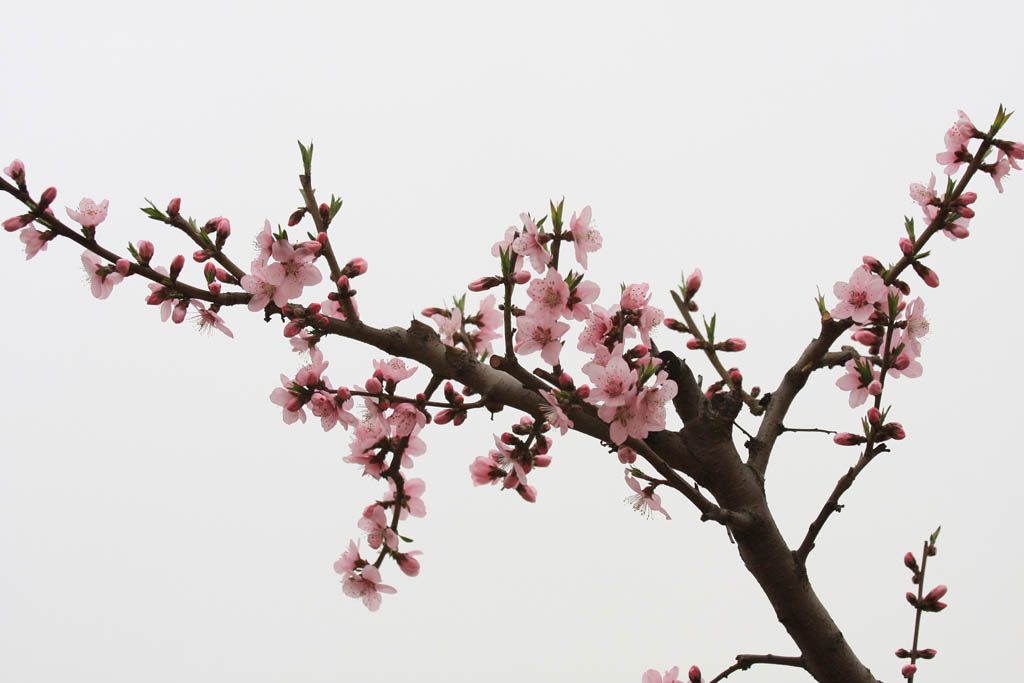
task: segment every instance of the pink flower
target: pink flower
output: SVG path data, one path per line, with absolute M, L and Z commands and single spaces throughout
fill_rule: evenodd
M 584 370 L 593 384 L 588 402 L 595 404 L 604 401 L 605 406 L 613 407 L 631 404 L 636 396 L 636 384 L 638 379 L 636 370 L 631 370 L 622 355 L 621 357 L 621 345 L 616 353 L 602 366 L 597 364 L 584 366 Z
M 514 254 L 513 243 L 516 239 L 518 230 L 516 226 L 509 226 L 504 233 L 504 239 L 493 244 L 491 251 L 492 255 L 496 257 L 500 257 L 500 253 L 503 251 L 510 255 Z M 512 269 L 514 271 L 521 271 L 523 259 L 521 255 L 515 254 L 515 262 Z M 517 284 L 524 284 L 517 279 Z
M 403 360 L 399 358 L 391 358 L 386 361 L 380 360 L 376 360 L 372 361 L 374 369 L 381 372 L 385 380 L 397 383 L 412 376 L 418 369 L 418 367 L 408 368 Z
M 321 425 L 324 431 L 329 431 L 340 422 L 346 431 L 350 425 L 358 424 L 358 419 L 348 411 L 353 407 L 353 400 L 349 391 L 343 387 L 335 393 L 325 390 L 317 390 L 311 396 L 309 405 L 314 416 L 321 418 Z
M 642 679 L 642 683 L 679 683 L 678 675 L 680 667 L 676 666 L 664 672 L 664 675 L 659 674 L 656 669 L 650 669 L 645 672 Z
M 270 258 L 275 240 L 271 227 L 270 220 L 265 220 L 264 229 L 255 237 L 255 245 L 259 251 L 258 259 L 265 264 Z
M 661 506 L 660 496 L 654 492 L 655 486 L 649 486 L 644 488 L 631 476 L 630 470 L 626 470 L 625 480 L 630 489 L 634 491 L 634 495 L 627 498 L 627 502 L 630 502 L 634 509 L 640 512 L 650 519 L 652 512 L 659 512 L 664 515 L 666 519 L 671 519 L 670 515 Z
M 573 427 L 574 425 L 560 406 L 557 398 L 553 392 L 544 390 L 539 390 L 540 395 L 544 398 L 548 405 L 542 405 L 541 410 L 544 414 L 547 421 L 553 427 L 559 429 L 563 436 L 567 433 L 568 429 Z
M 19 159 L 15 158 L 8 166 L 3 169 L 3 173 L 16 182 L 20 182 L 23 180 L 25 173 L 25 168 L 23 162 Z
M 1000 150 L 996 162 L 989 171 L 990 174 L 999 193 L 1003 193 L 1002 178 L 1008 174 L 1010 169 L 1008 158 L 1002 150 Z
M 392 550 L 397 549 L 399 542 L 397 533 L 389 527 L 386 510 L 377 503 L 367 507 L 357 525 L 361 529 L 368 533 L 368 545 L 373 549 L 379 549 L 382 543 Z
M 570 317 L 567 305 L 570 293 L 568 285 L 557 271 L 553 269 L 549 269 L 544 279 L 534 279 L 527 288 L 527 294 L 532 300 L 527 307 L 527 315 L 538 320 L 554 321 L 561 317 Z
M 474 486 L 493 484 L 505 477 L 506 473 L 500 466 L 496 456 L 500 455 L 499 451 L 493 450 L 486 456 L 479 456 L 470 464 L 469 469 Z
M 400 519 L 405 519 L 410 514 L 416 517 L 424 517 L 426 513 L 425 505 L 422 499 L 422 495 L 425 490 L 425 483 L 423 479 L 419 478 L 413 478 L 405 481 L 403 485 L 403 498 L 401 505 Z M 390 493 L 384 502 L 391 502 L 395 501 L 395 495 L 397 490 L 393 480 L 389 480 Z
M 515 253 L 529 259 L 533 269 L 539 273 L 543 273 L 547 265 L 549 255 L 540 240 L 540 233 L 535 223 L 529 214 L 524 213 L 519 216 L 524 224 L 524 231 L 512 243 L 512 247 Z
M 850 391 L 849 403 L 850 407 L 857 407 L 865 402 L 869 394 L 879 394 L 879 373 L 877 369 L 870 365 L 870 361 L 850 360 L 845 365 L 847 373 L 836 381 L 836 386 L 842 390 Z
M 964 145 L 968 144 L 973 136 L 977 131 L 970 119 L 962 110 L 958 110 L 958 119 L 947 131 L 944 137 L 944 142 L 947 150 L 954 150 L 959 148 Z
M 222 318 L 213 310 L 206 309 L 204 305 L 198 301 L 192 301 L 193 305 L 198 311 L 195 318 L 200 330 L 205 331 L 211 328 L 217 329 L 230 338 L 233 338 L 233 334 L 225 324 Z
M 115 284 L 122 282 L 123 276 L 116 272 L 115 268 L 106 264 L 100 258 L 88 251 L 84 251 L 81 257 L 84 269 L 89 277 L 92 294 L 99 299 L 104 299 L 109 296 Z
M 649 288 L 649 283 L 627 285 L 621 296 L 620 303 L 622 309 L 639 311 L 645 307 L 650 299 Z
M 272 299 L 279 308 L 285 306 L 288 302 L 287 292 L 270 283 L 267 278 L 267 267 L 266 262 L 260 259 L 256 259 L 251 264 L 251 273 L 242 277 L 240 282 L 244 290 L 252 295 L 248 305 L 249 310 L 255 312 L 264 309 Z
M 596 353 L 599 347 L 603 348 L 604 338 L 612 329 L 612 313 L 598 305 L 594 305 L 585 327 L 578 340 L 577 348 L 582 351 L 590 353 Z
M 49 238 L 53 236 L 38 231 L 32 227 L 27 227 L 20 233 L 19 238 L 25 245 L 26 260 L 32 259 L 38 252 L 46 250 Z
M 456 346 L 456 340 L 461 336 L 462 318 L 462 311 L 455 306 L 447 316 L 441 313 L 436 313 L 431 316 L 432 321 L 436 324 L 443 343 L 449 346 Z
M 587 254 L 602 248 L 602 237 L 600 233 L 592 224 L 591 207 L 588 205 L 582 209 L 578 218 L 575 211 L 570 220 L 570 227 L 573 237 L 576 258 L 580 265 L 587 269 Z
M 293 424 L 297 420 L 305 423 L 306 419 L 306 415 L 302 407 L 303 403 L 301 397 L 291 390 L 295 383 L 292 379 L 282 374 L 280 378 L 283 388 L 279 387 L 274 389 L 270 396 L 272 403 L 281 406 L 283 410 L 282 416 L 285 424 Z
M 357 568 L 366 564 L 366 561 L 360 557 L 357 544 L 350 540 L 348 548 L 333 565 L 334 571 L 342 576 L 346 576 L 354 573 Z
M 517 328 L 515 351 L 524 354 L 529 354 L 539 350 L 544 361 L 553 366 L 558 365 L 562 345 L 559 340 L 569 329 L 569 324 L 539 320 L 528 316 L 517 317 Z
M 84 228 L 97 226 L 107 218 L 108 200 L 104 200 L 98 205 L 91 199 L 87 198 L 83 198 L 80 203 L 77 211 L 71 209 L 66 207 L 67 214 L 73 220 L 79 223 Z
M 910 195 L 911 199 L 923 207 L 929 204 L 937 198 L 935 187 L 936 179 L 934 173 L 932 173 L 927 187 L 918 183 L 914 183 L 910 185 Z
M 362 569 L 361 575 L 350 574 L 343 579 L 343 591 L 348 597 L 361 598 L 365 606 L 371 611 L 377 611 L 381 603 L 381 593 L 393 594 L 397 592 L 395 588 L 381 583 L 381 577 L 378 569 L 372 565 L 367 564 Z
M 266 269 L 267 282 L 279 288 L 288 301 L 301 296 L 304 287 L 318 284 L 322 279 L 322 274 L 316 266 L 311 264 L 316 253 L 305 248 L 296 249 L 288 242 L 284 240 L 276 240 L 272 246 L 272 254 L 277 263 L 270 264 Z
M 580 281 L 575 288 L 571 288 L 569 299 L 566 305 L 569 312 L 566 316 L 579 321 L 584 321 L 589 319 L 591 312 L 589 305 L 596 301 L 600 293 L 600 287 L 596 283 L 588 281 Z
M 915 356 L 920 355 L 921 349 L 920 339 L 928 334 L 930 330 L 930 324 L 924 315 L 924 311 L 925 305 L 922 298 L 918 297 L 908 305 L 905 315 L 906 317 L 906 326 L 901 340 L 912 351 Z
M 834 293 L 841 301 L 829 312 L 833 318 L 838 319 L 852 318 L 855 323 L 864 324 L 870 317 L 874 311 L 874 304 L 886 302 L 887 288 L 880 276 L 859 266 L 853 273 L 849 282 L 836 282 L 834 286 Z

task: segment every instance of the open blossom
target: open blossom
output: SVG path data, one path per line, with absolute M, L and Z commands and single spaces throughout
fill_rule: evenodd
M 32 227 L 27 227 L 21 231 L 19 238 L 25 245 L 26 260 L 32 259 L 38 252 L 46 250 L 48 245 L 47 233 L 42 233 Z
M 920 355 L 921 349 L 920 339 L 928 334 L 931 325 L 924 315 L 925 305 L 922 298 L 918 297 L 906 307 L 906 326 L 901 340 L 912 352 L 915 356 Z
M 620 353 L 615 353 L 604 366 L 598 365 L 590 365 L 584 366 L 584 370 L 593 384 L 588 402 L 595 404 L 603 401 L 605 406 L 610 407 L 622 406 L 632 403 L 636 395 L 636 384 L 638 379 L 636 370 L 630 369 L 627 363 Z
M 400 519 L 405 519 L 410 514 L 416 517 L 424 517 L 426 513 L 425 505 L 422 499 L 422 495 L 425 490 L 425 483 L 423 479 L 419 478 L 415 478 L 406 480 L 403 485 L 403 493 L 401 506 Z M 395 497 L 397 490 L 394 480 L 388 479 L 390 491 L 389 495 L 384 502 L 390 502 L 395 501 Z
M 378 504 L 373 504 L 365 510 L 357 526 L 368 534 L 368 545 L 373 549 L 379 549 L 383 543 L 388 548 L 393 550 L 398 548 L 399 541 L 397 533 L 390 528 L 386 510 Z
M 886 302 L 887 288 L 881 277 L 874 273 L 862 267 L 858 267 L 853 273 L 849 282 L 836 282 L 834 286 L 834 293 L 840 301 L 830 312 L 833 318 L 838 319 L 852 318 L 855 323 L 863 324 L 868 320 L 874 311 L 874 304 Z
M 242 277 L 240 283 L 244 290 L 253 296 L 248 303 L 249 310 L 255 312 L 264 309 L 271 300 L 279 307 L 285 306 L 288 302 L 287 292 L 268 281 L 266 262 L 260 259 L 256 259 L 251 264 L 251 273 Z
M 233 338 L 233 334 L 225 324 L 222 318 L 214 311 L 206 308 L 203 304 L 198 301 L 193 301 L 193 305 L 197 310 L 196 321 L 201 331 L 213 328 L 220 331 L 230 338 Z
M 531 300 L 527 307 L 527 315 L 535 319 L 554 321 L 561 317 L 570 317 L 567 305 L 570 293 L 568 285 L 554 268 L 548 270 L 545 279 L 534 279 L 527 288 L 527 293 Z
M 876 395 L 881 393 L 881 387 L 878 370 L 865 361 L 849 360 L 844 367 L 848 373 L 836 380 L 836 386 L 841 389 L 850 392 L 849 403 L 850 407 L 856 407 L 864 403 L 869 395 Z
M 629 470 L 626 469 L 625 480 L 630 489 L 634 491 L 634 495 L 627 498 L 635 510 L 640 512 L 649 518 L 653 512 L 659 512 L 664 515 L 666 519 L 671 519 L 670 515 L 662 508 L 661 503 L 660 496 L 654 492 L 654 486 L 650 486 L 643 488 L 631 475 Z
M 354 573 L 357 568 L 366 564 L 366 561 L 360 557 L 357 544 L 350 540 L 348 548 L 333 565 L 334 571 L 339 574 L 346 577 Z
M 537 226 L 529 214 L 523 213 L 520 217 L 524 224 L 524 231 L 512 243 L 512 247 L 515 253 L 529 259 L 532 268 L 539 273 L 543 273 L 547 265 L 549 255 L 540 241 L 540 234 Z
M 270 258 L 275 238 L 272 231 L 270 220 L 265 220 L 264 227 L 262 231 L 258 233 L 255 239 L 255 245 L 259 252 L 257 259 L 266 264 Z
M 569 329 L 569 324 L 539 320 L 528 316 L 517 317 L 517 328 L 515 351 L 525 354 L 541 351 L 542 359 L 553 367 L 559 363 L 559 357 L 562 345 L 559 340 Z
M 98 225 L 106 219 L 109 202 L 105 199 L 97 205 L 92 199 L 84 198 L 79 203 L 78 210 L 74 210 L 69 207 L 66 208 L 67 213 L 70 218 L 78 223 L 83 227 L 94 227 Z
M 435 313 L 430 317 L 438 327 L 439 334 L 443 343 L 450 346 L 456 346 L 456 340 L 461 336 L 462 319 L 463 321 L 461 309 L 454 307 L 447 316 L 441 313 Z
M 506 473 L 499 465 L 498 457 L 502 454 L 496 450 L 491 450 L 487 456 L 479 456 L 470 464 L 469 469 L 474 486 L 493 484 L 505 477 Z
M 501 336 L 498 331 L 503 322 L 503 313 L 497 309 L 495 296 L 491 294 L 484 298 L 481 302 L 477 313 L 466 320 L 477 327 L 476 332 L 466 332 L 476 354 L 492 353 L 492 342 Z
M 1004 189 L 1002 185 L 1002 179 L 1009 173 L 1010 167 L 1009 159 L 1001 149 L 996 162 L 989 172 L 999 193 L 1003 193 Z
M 680 667 L 676 666 L 664 672 L 664 676 L 654 669 L 647 670 L 644 674 L 641 683 L 680 683 L 678 678 L 679 668 Z
M 361 598 L 365 606 L 371 611 L 377 611 L 381 604 L 381 593 L 393 594 L 397 592 L 395 588 L 381 583 L 381 577 L 378 569 L 372 565 L 368 564 L 362 567 L 361 575 L 351 574 L 345 577 L 342 582 L 344 592 L 348 597 Z
M 918 183 L 910 184 L 910 197 L 918 204 L 923 207 L 928 205 L 937 198 L 935 187 L 936 179 L 934 173 L 932 173 L 927 187 Z
M 418 367 L 408 368 L 403 360 L 399 358 L 391 358 L 386 361 L 380 360 L 376 360 L 372 361 L 374 369 L 381 372 L 385 380 L 397 383 L 412 376 L 418 369 Z
M 92 252 L 84 251 L 81 257 L 84 269 L 89 277 L 92 294 L 99 299 L 106 299 L 110 294 L 115 284 L 119 283 L 123 280 L 123 276 L 115 271 L 113 267 L 108 265 Z
M 568 417 L 559 404 L 554 392 L 543 390 L 538 391 L 549 405 L 542 405 L 541 409 L 544 414 L 547 421 L 553 427 L 559 429 L 563 436 L 567 433 L 568 429 L 573 427 L 574 423 Z
M 304 287 L 318 284 L 322 279 L 322 275 L 319 269 L 311 263 L 316 253 L 303 247 L 297 249 L 285 240 L 276 240 L 272 246 L 272 256 L 278 262 L 269 265 L 266 270 L 267 282 L 279 288 L 288 301 L 301 296 Z
M 602 245 L 602 236 L 592 223 L 591 209 L 589 205 L 582 209 L 578 217 L 574 211 L 570 221 L 570 228 L 572 232 L 576 258 L 580 265 L 587 269 L 587 254 L 599 250 Z
M 627 286 L 623 291 L 620 300 L 620 304 L 623 309 L 639 311 L 645 307 L 650 299 L 649 287 L 649 283 L 641 283 Z

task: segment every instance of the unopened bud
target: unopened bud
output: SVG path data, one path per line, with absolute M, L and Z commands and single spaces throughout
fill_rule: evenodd
M 883 390 L 882 383 L 878 380 L 874 380 L 868 385 L 867 390 L 870 395 L 874 395 L 876 396 L 881 394 Z
M 291 213 L 286 224 L 290 227 L 297 225 L 301 221 L 304 216 L 306 212 L 306 208 L 301 208 Z
M 920 570 L 919 569 L 916 559 L 912 552 L 907 552 L 904 556 L 904 565 L 913 572 L 916 573 Z
M 974 203 L 977 199 L 978 195 L 974 192 L 963 192 L 959 198 L 958 203 L 962 205 L 968 205 Z
M 23 162 L 19 159 L 14 159 L 9 166 L 4 169 L 4 173 L 13 180 L 20 185 L 24 183 L 25 169 Z
M 535 467 L 542 468 L 550 466 L 552 460 L 552 456 L 547 454 L 546 453 L 535 455 L 533 463 Z M 550 444 L 544 447 L 549 449 Z
M 217 280 L 223 283 L 232 283 L 233 277 L 227 271 L 222 268 L 218 267 L 215 275 Z
M 914 250 L 914 244 L 911 240 L 905 237 L 899 239 L 899 247 L 902 252 L 906 255 L 911 255 Z
M 689 670 L 688 674 L 688 678 L 690 683 L 702 683 L 702 675 L 701 671 L 698 666 L 694 665 Z
M 882 418 L 881 412 L 875 407 L 870 407 L 867 412 L 867 417 L 869 424 L 876 425 L 880 423 Z
M 663 323 L 667 329 L 679 332 L 689 332 L 688 327 L 683 323 L 675 319 L 671 318 L 664 318 Z
M 215 263 L 207 261 L 205 265 L 203 270 L 207 283 L 212 282 L 216 276 L 216 272 L 217 268 Z
M 343 269 L 350 277 L 355 277 L 366 273 L 368 268 L 368 263 L 364 258 L 358 257 L 350 260 Z
M 846 432 L 842 432 L 835 435 L 833 439 L 837 445 L 846 446 L 855 446 L 865 442 L 865 438 L 861 436 Z
M 917 657 L 923 659 L 932 659 L 936 656 L 937 652 L 935 649 L 929 648 L 927 649 L 917 650 L 916 653 Z
M 339 291 L 344 292 L 349 289 L 349 278 L 345 275 L 341 275 L 338 279 L 336 283 Z
M 528 485 L 521 485 L 516 488 L 517 493 L 526 501 L 532 503 L 536 502 L 537 495 L 535 487 Z
M 449 409 L 445 409 L 436 414 L 433 418 L 433 423 L 440 425 L 446 424 L 451 421 L 454 415 L 454 411 Z
M 418 575 L 420 571 L 420 564 L 417 559 L 410 554 L 399 553 L 395 553 L 395 557 L 399 567 L 407 576 L 414 577 Z
M 881 273 L 884 271 L 884 267 L 878 259 L 874 257 L 869 255 L 863 256 L 862 261 L 871 271 L 877 273 Z
M 693 297 L 701 287 L 702 283 L 702 273 L 700 268 L 695 268 L 693 272 L 686 278 L 685 285 L 685 298 L 688 299 Z
M 425 317 L 430 317 L 444 313 L 444 309 L 436 307 L 429 307 L 421 310 L 421 315 Z
M 185 262 L 185 257 L 180 254 L 175 256 L 170 265 L 169 275 L 171 280 L 176 280 L 184 266 Z
M 957 213 L 958 213 L 964 218 L 970 219 L 975 217 L 976 214 L 974 210 L 966 206 L 962 206 L 957 209 Z
M 42 193 L 40 201 L 38 205 L 40 209 L 44 209 L 54 201 L 57 195 L 57 191 L 55 187 L 49 187 Z
M 857 342 L 867 346 L 873 346 L 879 344 L 881 341 L 880 337 L 867 329 L 860 328 L 851 335 L 852 339 Z
M 696 338 L 692 338 L 686 342 L 687 349 L 694 350 L 705 348 L 706 344 L 703 341 Z
M 940 584 L 927 593 L 924 599 L 927 601 L 936 601 L 942 598 L 947 592 L 947 586 Z
M 220 293 L 222 288 L 221 283 L 216 281 L 208 282 L 208 289 L 211 293 L 216 294 Z
M 723 351 L 734 352 L 743 351 L 746 347 L 746 342 L 741 338 L 730 338 L 720 344 Z
M 141 265 L 148 265 L 154 255 L 155 249 L 152 242 L 145 240 L 141 240 L 136 244 L 136 249 Z
M 920 278 L 930 287 L 939 287 L 939 279 L 937 275 L 934 271 L 920 263 L 915 261 L 912 266 Z
M 959 239 L 966 239 L 970 234 L 968 229 L 966 226 L 955 224 L 948 229 L 951 234 Z
M 901 673 L 904 678 L 910 679 L 916 673 L 917 669 L 916 665 L 911 664 L 907 664 L 902 668 Z
M 899 648 L 894 654 L 899 658 L 910 658 L 911 656 L 910 652 L 904 648 Z
M 734 384 L 739 385 L 742 383 L 742 375 L 740 371 L 736 368 L 729 369 L 729 375 L 730 379 Z
M 33 221 L 29 214 L 24 214 L 26 215 L 15 216 L 4 221 L 3 226 L 6 231 L 11 232 L 19 230 Z
M 520 270 L 513 274 L 513 280 L 516 284 L 520 285 L 525 284 L 530 281 L 531 275 L 529 271 L 525 270 Z
M 194 261 L 198 263 L 202 263 L 207 261 L 211 256 L 207 250 L 204 249 L 195 251 L 192 256 Z
M 502 279 L 492 276 L 488 276 L 479 278 L 469 283 L 468 287 L 469 291 L 478 292 L 485 291 L 502 284 Z
M 330 218 L 330 208 L 327 203 L 322 203 L 319 207 L 319 213 L 322 220 L 325 224 L 329 222 Z
M 364 384 L 366 391 L 370 393 L 375 394 L 381 393 L 383 389 L 383 385 L 380 379 L 376 377 L 371 377 Z
M 307 313 L 315 315 L 320 313 L 322 307 L 320 303 L 315 302 L 308 305 L 306 309 Z
M 617 453 L 618 459 L 622 464 L 631 464 L 635 462 L 637 457 L 636 451 L 632 448 L 627 446 L 624 446 L 619 448 Z
M 171 319 L 173 323 L 178 324 L 184 321 L 187 312 L 188 304 L 188 300 L 182 299 L 176 304 L 172 311 Z
M 131 265 L 127 259 L 121 258 L 116 261 L 115 268 L 116 272 L 123 277 L 128 275 L 130 271 Z
M 303 325 L 301 322 L 294 320 L 290 320 L 285 326 L 283 330 L 283 335 L 287 338 L 293 337 L 299 334 L 303 330 Z
M 583 385 L 576 389 L 576 395 L 580 398 L 586 400 L 590 395 L 590 387 L 587 385 Z

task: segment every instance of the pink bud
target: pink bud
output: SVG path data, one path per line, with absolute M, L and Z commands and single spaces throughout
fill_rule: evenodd
M 525 270 L 521 270 L 516 272 L 513 276 L 513 280 L 515 283 L 520 285 L 525 284 L 530 281 L 531 275 L 529 271 Z
M 576 389 L 576 393 L 579 398 L 583 399 L 587 399 L 590 394 L 590 387 L 587 385 L 583 385 Z
M 879 336 L 864 328 L 860 328 L 854 332 L 851 336 L 853 340 L 867 346 L 871 346 L 879 344 L 881 340 Z
M 686 345 L 688 349 L 693 350 L 704 348 L 705 343 L 700 340 L 696 338 L 692 338 L 687 341 Z
M 326 233 L 319 233 L 316 240 L 308 240 L 301 243 L 297 246 L 296 251 L 302 252 L 304 254 L 316 254 L 321 248 L 324 242 L 326 242 Z M 320 238 L 322 234 L 323 239 Z
M 868 385 L 867 390 L 870 395 L 879 395 L 882 393 L 883 389 L 881 382 L 878 380 L 874 380 Z
M 743 351 L 746 347 L 746 341 L 740 338 L 730 338 L 722 343 L 722 350 L 730 352 L 734 352 Z
M 923 598 L 927 601 L 936 601 L 942 598 L 947 592 L 947 586 L 940 584 L 934 588 Z
M 876 407 L 870 407 L 867 412 L 867 418 L 870 424 L 875 425 L 879 424 L 882 418 L 881 413 Z
M 844 446 L 854 446 L 864 442 L 865 438 L 851 433 L 842 432 L 835 435 L 833 439 L 836 444 Z
M 625 464 L 631 464 L 635 462 L 637 457 L 635 450 L 628 446 L 624 446 L 619 449 L 617 453 L 620 463 Z
M 904 677 L 908 679 L 912 677 L 916 673 L 917 669 L 916 665 L 911 664 L 907 664 L 902 668 L 901 673 Z
M 960 206 L 962 207 L 957 208 L 957 212 L 964 218 L 970 219 L 975 217 L 976 213 L 973 209 L 965 206 Z
M 188 301 L 186 300 L 180 300 L 175 306 L 172 311 L 171 320 L 176 324 L 182 323 L 187 313 Z
M 55 187 L 48 187 L 43 193 L 40 200 L 39 208 L 44 208 L 52 203 L 55 199 L 57 195 L 57 191 Z
M 964 192 L 959 199 L 959 203 L 962 205 L 968 205 L 974 203 L 977 199 L 978 195 L 974 192 Z
M 552 460 L 552 456 L 547 454 L 539 454 L 534 457 L 534 466 L 539 468 L 548 467 Z
M 180 254 L 175 256 L 170 265 L 170 279 L 175 281 L 183 268 L 185 263 L 185 257 Z
M 167 212 L 171 217 L 175 217 L 179 215 L 180 211 L 181 201 L 180 197 L 176 197 L 171 200 L 167 206 Z
M 959 239 L 966 239 L 970 235 L 968 228 L 962 225 L 955 224 L 949 228 L 949 232 Z M 936 280 L 937 283 L 937 277 Z
M 502 284 L 502 280 L 499 278 L 491 276 L 487 276 L 485 277 L 479 278 L 469 283 L 468 287 L 469 291 L 478 292 L 487 290 Z
M 536 502 L 537 494 L 535 487 L 528 485 L 521 485 L 516 488 L 517 493 L 526 501 L 532 503 Z
M 341 275 L 338 279 L 336 283 L 339 291 L 346 292 L 349 288 L 349 278 L 345 275 Z
M 914 249 L 914 245 L 908 237 L 904 237 L 899 239 L 899 248 L 905 255 L 909 255 L 913 253 Z
M 216 264 L 208 261 L 204 267 L 204 275 L 208 283 L 210 282 L 215 278 L 216 274 Z
M 931 659 L 935 657 L 937 653 L 936 649 L 928 648 L 928 649 L 917 650 L 917 656 L 922 659 Z
M 934 271 L 920 263 L 915 261 L 912 265 L 915 271 L 929 287 L 939 287 L 939 279 L 937 275 Z
M 211 293 L 215 294 L 219 294 L 221 291 L 221 282 L 213 281 L 208 283 L 208 288 Z
M 116 261 L 115 268 L 117 273 L 123 277 L 128 275 L 130 271 L 131 265 L 127 259 L 121 258 Z
M 702 284 L 702 273 L 700 268 L 695 268 L 693 272 L 687 277 L 685 284 L 685 297 L 689 298 L 696 294 Z
M 153 257 L 155 249 L 152 242 L 146 240 L 142 240 L 137 243 L 136 248 L 140 261 L 143 265 L 147 265 Z
M 320 303 L 314 302 L 307 307 L 307 312 L 314 315 L 320 313 L 322 307 Z
M 222 268 L 218 267 L 216 270 L 216 279 L 223 283 L 232 283 L 232 276 Z
M 698 666 L 694 665 L 689 670 L 688 674 L 688 678 L 690 683 L 702 683 L 702 675 L 701 671 Z
M 381 381 L 375 377 L 370 377 L 365 383 L 365 387 L 366 391 L 372 394 L 377 394 L 381 393 L 383 389 L 383 385 Z
M 870 255 L 866 255 L 862 257 L 862 261 L 871 271 L 876 273 L 880 273 L 884 271 L 884 267 L 878 259 Z
M 435 307 L 429 307 L 421 310 L 421 315 L 425 317 L 430 317 L 444 313 L 444 309 L 439 308 Z
M 899 658 L 910 658 L 911 653 L 904 648 L 899 648 L 894 654 Z
M 563 372 L 559 375 L 558 382 L 560 387 L 566 390 L 570 390 L 574 387 L 574 383 L 572 378 L 567 372 Z
M 283 330 L 283 335 L 287 338 L 293 337 L 299 334 L 299 332 L 304 328 L 302 323 L 291 319 L 285 326 Z
M 441 411 L 434 416 L 433 421 L 435 424 L 442 425 L 447 423 L 451 421 L 454 416 L 454 410 L 446 409 Z
M 204 250 L 198 250 L 193 253 L 192 257 L 195 262 L 200 263 L 206 262 L 210 258 L 210 254 L 207 250 L 203 249 Z
M 228 218 L 220 217 L 215 219 L 216 223 L 215 225 L 218 236 L 222 238 L 227 238 L 230 234 L 230 222 Z
M 343 270 L 347 271 L 350 277 L 355 277 L 366 273 L 368 268 L 368 263 L 364 258 L 358 257 L 349 261 Z
M 18 216 L 10 218 L 4 221 L 3 226 L 6 231 L 11 232 L 17 231 L 32 222 L 31 218 L 27 213 L 26 215 Z
M 738 385 L 742 383 L 742 375 L 740 371 L 736 368 L 729 369 L 729 375 L 730 379 L 733 383 Z
M 904 556 L 904 563 L 907 568 L 916 573 L 918 570 L 918 565 L 915 557 L 912 552 L 907 552 Z
M 4 173 L 13 180 L 20 183 L 24 179 L 25 169 L 23 162 L 19 159 L 14 159 L 9 166 L 4 169 Z
M 412 556 L 412 553 L 396 553 L 395 556 L 399 567 L 407 576 L 414 577 L 418 575 L 420 571 L 420 564 L 416 558 Z

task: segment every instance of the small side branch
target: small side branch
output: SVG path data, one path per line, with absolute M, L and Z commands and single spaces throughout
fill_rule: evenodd
M 798 656 L 781 656 L 769 654 L 762 655 L 748 654 L 738 654 L 736 657 L 737 662 L 711 680 L 710 683 L 717 683 L 737 671 L 746 671 L 756 664 L 770 664 L 800 668 L 805 668 L 802 657 Z

